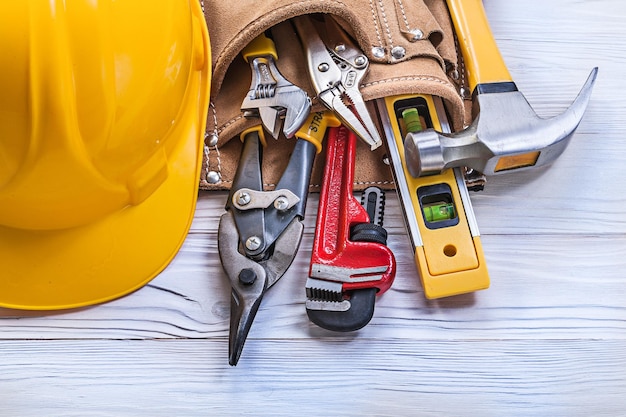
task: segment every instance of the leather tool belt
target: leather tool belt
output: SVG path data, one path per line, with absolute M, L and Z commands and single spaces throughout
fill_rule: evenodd
M 362 81 L 361 92 L 366 101 L 388 96 L 404 94 L 429 94 L 443 98 L 453 129 L 460 129 L 471 120 L 471 102 L 461 96 L 465 82 L 461 59 L 456 46 L 454 33 L 445 0 L 313 0 L 303 1 L 281 0 L 260 0 L 253 2 L 232 2 L 221 0 L 204 0 L 205 15 L 209 30 L 212 53 L 212 68 L 211 103 L 207 117 L 207 136 L 200 188 L 204 190 L 225 190 L 230 188 L 241 150 L 240 133 L 260 122 L 244 118 L 240 106 L 249 89 L 252 77 L 249 65 L 241 56 L 240 51 L 261 33 L 268 33 L 274 41 L 278 54 L 277 67 L 284 77 L 307 92 L 312 99 L 316 95 L 310 83 L 304 52 L 298 36 L 288 19 L 301 15 L 321 13 L 332 16 L 355 40 L 370 61 L 369 72 Z M 371 152 L 365 143 L 359 143 L 355 171 L 355 189 L 362 189 L 373 184 L 388 190 L 394 188 L 390 167 L 385 164 L 385 145 Z M 283 171 L 295 141 L 282 136 L 276 141 L 270 138 L 264 151 L 263 174 L 266 189 L 270 190 Z M 322 151 L 316 160 L 310 190 L 318 192 L 324 160 Z M 312 111 L 322 110 L 323 106 L 314 98 Z

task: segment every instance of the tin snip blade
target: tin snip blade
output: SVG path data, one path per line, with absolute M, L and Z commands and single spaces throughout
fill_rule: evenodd
M 226 205 L 226 213 L 221 216 L 218 231 L 218 248 L 220 259 L 232 289 L 229 343 L 229 364 L 236 365 L 240 357 L 244 344 L 265 292 L 275 284 L 285 273 L 294 259 L 300 243 L 304 227 L 303 222 L 312 167 L 317 147 L 308 140 L 298 139 L 288 164 L 274 191 L 264 191 L 261 170 L 262 151 L 265 141 L 261 125 L 241 133 L 244 143 L 239 163 Z
M 377 107 L 385 135 L 393 172 L 407 227 L 414 249 L 416 264 L 426 298 L 434 299 L 472 292 L 488 288 L 490 282 L 477 224 L 462 171 L 458 168 L 447 169 L 440 174 L 415 178 L 411 175 L 406 159 L 404 141 L 409 134 L 429 127 L 442 131 L 450 131 L 442 101 L 439 97 L 427 95 L 390 96 L 376 101 Z
M 246 339 L 264 294 L 284 275 L 296 256 L 304 229 L 303 224 L 314 158 L 322 149 L 325 129 L 318 113 L 312 113 L 295 135 L 297 139 L 288 164 L 273 191 L 264 191 L 261 172 L 262 150 L 266 143 L 261 125 L 242 132 L 241 137 L 244 142 L 240 159 L 226 205 L 226 213 L 221 216 L 218 232 L 218 248 L 221 262 L 232 289 L 229 343 L 229 363 L 234 366 L 238 363 Z

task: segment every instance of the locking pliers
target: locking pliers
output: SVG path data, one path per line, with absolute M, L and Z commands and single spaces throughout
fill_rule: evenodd
M 359 89 L 361 80 L 367 72 L 369 64 L 369 60 L 334 19 L 328 16 L 323 18 L 323 24 L 318 25 L 314 24 L 312 18 L 307 16 L 300 16 L 292 19 L 305 50 L 310 78 L 320 101 L 329 109 L 334 111 L 341 121 L 369 145 L 372 151 L 382 145 L 382 140 L 368 111 Z M 321 27 L 319 33 L 316 25 Z M 321 38 L 322 33 L 325 39 Z

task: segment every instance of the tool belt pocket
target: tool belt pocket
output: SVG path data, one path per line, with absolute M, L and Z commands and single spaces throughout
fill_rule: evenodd
M 241 56 L 241 51 L 260 34 L 266 33 L 273 39 L 278 56 L 276 64 L 284 78 L 306 91 L 312 99 L 313 111 L 323 110 L 323 105 L 316 100 L 307 69 L 307 60 L 299 37 L 290 19 L 298 16 L 320 14 L 334 18 L 354 39 L 369 61 L 369 71 L 361 82 L 360 90 L 364 100 L 368 101 L 389 96 L 405 94 L 428 94 L 442 97 L 454 129 L 460 129 L 466 120 L 465 104 L 458 90 L 464 84 L 461 71 L 450 17 L 444 0 L 381 0 L 373 1 L 351 0 L 338 1 L 332 0 L 260 0 L 254 4 L 212 0 L 204 0 L 204 8 L 211 43 L 212 61 L 211 103 L 208 115 L 204 157 L 200 188 L 206 190 L 229 189 L 237 167 L 242 143 L 236 139 L 242 131 L 260 123 L 258 118 L 247 119 L 241 110 L 241 104 L 250 88 L 252 76 L 250 66 Z M 391 170 L 385 163 L 385 146 L 371 152 L 365 143 L 359 143 L 355 172 L 355 190 L 374 185 L 389 189 L 393 188 Z M 295 140 L 282 136 L 276 141 L 269 139 L 263 158 L 263 177 L 266 189 L 271 189 L 284 170 Z M 324 158 L 317 157 L 312 177 L 310 190 L 315 191 L 319 187 Z M 371 113 L 375 119 L 373 108 L 370 104 Z

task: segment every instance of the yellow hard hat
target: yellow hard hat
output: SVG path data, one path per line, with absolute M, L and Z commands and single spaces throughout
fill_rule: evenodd
M 200 171 L 210 80 L 210 56 L 208 35 L 199 0 L 121 1 L 58 0 L 0 1 L 0 150 L 0 307 L 47 310 L 78 307 L 110 300 L 138 289 L 163 270 L 179 250 L 193 220 Z

